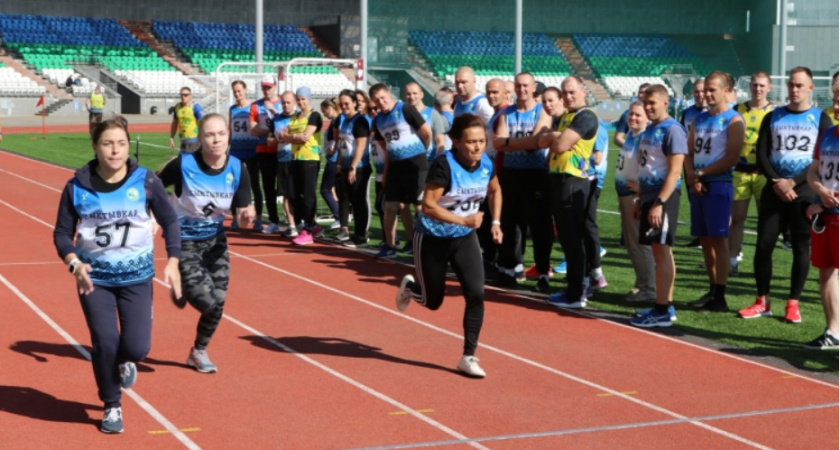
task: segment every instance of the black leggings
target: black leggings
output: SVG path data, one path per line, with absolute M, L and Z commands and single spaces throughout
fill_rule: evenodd
M 590 180 L 590 188 L 587 202 L 586 215 L 586 219 L 584 223 L 584 233 L 587 268 L 587 272 L 592 269 L 601 267 L 601 261 L 600 250 L 601 244 L 598 225 L 597 224 L 597 212 L 599 197 L 600 199 L 601 189 L 597 187 L 597 180 Z
M 293 191 L 291 197 L 296 220 L 305 222 L 306 227 L 312 227 L 316 225 L 315 219 L 317 200 L 316 196 L 317 178 L 320 167 L 320 161 L 307 161 L 295 160 L 290 163 L 290 173 L 292 181 Z
M 333 188 L 337 188 L 337 180 L 336 176 L 337 170 L 337 163 L 333 162 L 327 161 L 325 165 L 325 169 L 322 175 L 320 191 L 321 196 L 327 204 L 331 213 L 337 219 L 340 213 L 339 209 L 339 205 L 333 192 Z
M 474 355 L 478 344 L 478 339 L 483 322 L 484 312 L 484 272 L 478 240 L 475 231 L 462 238 L 440 238 L 416 231 L 413 240 L 415 270 L 418 282 L 412 286 L 412 291 L 418 299 L 419 303 L 432 310 L 437 310 L 442 304 L 444 297 L 447 263 L 451 264 L 460 284 L 466 303 L 463 319 L 464 337 L 464 355 Z
M 586 209 L 590 183 L 588 179 L 553 173 L 550 177 L 551 191 L 551 208 L 557 228 L 557 234 L 564 253 L 567 265 L 567 298 L 574 302 L 583 295 L 583 286 L 586 265 L 585 234 Z
M 380 228 L 382 231 L 382 240 L 385 241 L 385 237 L 384 232 L 385 228 L 384 221 L 384 188 L 381 181 L 375 181 L 374 185 L 375 189 L 375 194 L 374 207 L 379 217 L 380 224 Z
M 270 222 L 275 224 L 279 222 L 278 208 L 276 199 L 277 197 L 276 185 L 277 169 L 277 157 L 276 153 L 257 153 L 256 159 L 259 170 L 263 190 L 265 195 L 264 198 Z M 261 209 L 262 209 L 263 198 L 255 196 L 255 206 L 257 219 L 261 219 L 262 215 Z M 256 182 L 255 177 L 251 179 L 252 181 L 252 189 Z M 251 174 L 251 170 L 249 166 L 249 174 Z
M 348 227 L 349 215 L 351 204 L 354 217 L 354 232 L 357 237 L 366 238 L 370 219 L 369 189 L 371 172 L 371 167 L 356 168 L 356 178 L 355 183 L 351 184 L 348 180 L 349 170 L 343 168 L 340 176 L 340 182 L 338 186 L 339 202 L 339 219 L 341 227 Z
M 806 199 L 800 198 L 792 202 L 782 202 L 773 189 L 772 183 L 768 183 L 763 190 L 761 197 L 757 229 L 758 233 L 754 261 L 754 269 L 758 296 L 764 296 L 769 294 L 771 280 L 773 276 L 773 265 L 772 256 L 779 235 L 782 231 L 782 224 L 786 222 L 789 226 L 793 257 L 791 269 L 789 299 L 798 300 L 801 296 L 808 274 L 810 261 L 810 236 L 811 228 L 805 213 L 811 198 Z

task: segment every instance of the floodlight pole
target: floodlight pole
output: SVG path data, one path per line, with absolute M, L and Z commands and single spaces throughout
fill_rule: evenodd
M 521 72 L 522 60 L 522 7 L 523 9 L 522 0 L 516 0 L 515 27 L 515 56 L 514 75 Z
M 256 73 L 263 73 L 263 68 L 261 64 L 263 61 L 263 46 L 264 48 L 263 39 L 263 0 L 256 0 L 256 4 L 255 9 L 256 13 L 255 30 L 255 61 L 258 63 L 256 67 Z
M 367 62 L 368 32 L 368 0 L 360 0 L 360 53 L 359 58 L 363 61 L 362 80 L 361 79 L 363 86 L 367 86 L 367 76 L 368 66 Z
M 779 74 L 782 78 L 786 76 L 786 68 L 787 38 L 788 14 L 788 4 L 787 0 L 781 0 L 780 29 L 780 59 Z

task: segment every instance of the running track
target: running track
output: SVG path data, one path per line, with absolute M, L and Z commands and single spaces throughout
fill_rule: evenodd
M 0 212 L 5 230 L 0 240 L 0 426 L 0 442 L 8 448 L 109 448 L 115 446 L 141 448 L 280 448 L 293 449 L 368 448 L 613 449 L 838 448 L 838 390 L 835 384 L 586 315 L 559 311 L 519 296 L 488 289 L 480 359 L 489 376 L 483 380 L 467 379 L 453 370 L 461 352 L 462 298 L 452 282 L 442 309 L 434 313 L 413 304 L 405 315 L 392 308 L 397 281 L 409 269 L 399 264 L 375 261 L 365 254 L 320 244 L 301 248 L 277 237 L 231 234 L 232 278 L 225 317 L 208 351 L 221 372 L 213 375 L 200 375 L 183 364 L 192 341 L 198 313 L 173 307 L 158 280 L 152 352 L 141 365 L 137 385 L 123 396 L 125 434 L 111 437 L 97 432 L 101 411 L 87 354 L 89 337 L 70 277 L 53 249 L 51 234 L 60 190 L 72 173 L 67 170 L 0 151 Z M 159 274 L 165 256 L 158 251 Z

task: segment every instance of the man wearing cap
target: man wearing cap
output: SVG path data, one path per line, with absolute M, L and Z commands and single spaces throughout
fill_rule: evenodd
M 273 132 L 274 116 L 282 110 L 281 100 L 276 93 L 276 81 L 273 75 L 265 74 L 261 80 L 260 86 L 264 97 L 251 104 L 249 118 L 251 135 L 258 138 L 256 146 L 256 158 L 265 198 L 265 203 L 269 218 L 269 223 L 264 230 L 260 222 L 263 198 L 256 194 L 254 199 L 257 218 L 255 230 L 261 230 L 266 233 L 275 233 L 279 231 L 279 217 L 276 199 L 277 155 L 277 141 L 274 137 Z M 250 175 L 257 177 L 256 173 Z
M 180 151 L 191 153 L 196 151 L 200 146 L 198 139 L 198 122 L 203 116 L 203 110 L 201 106 L 192 102 L 191 88 L 185 86 L 180 89 L 180 102 L 176 104 L 170 130 L 170 148 L 175 149 L 174 138 L 177 131 L 180 138 Z

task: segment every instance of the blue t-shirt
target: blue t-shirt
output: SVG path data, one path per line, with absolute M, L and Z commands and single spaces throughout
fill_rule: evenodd
M 231 155 L 228 159 L 225 166 L 219 174 L 213 175 L 204 173 L 199 166 L 193 153 L 181 153 L 182 190 L 181 195 L 177 197 L 173 205 L 179 219 L 182 240 L 203 240 L 212 238 L 223 232 L 223 223 L 226 211 L 230 209 L 241 178 L 241 161 Z
M 518 112 L 515 105 L 508 106 L 504 111 L 509 138 L 520 138 L 532 135 L 539 119 L 543 108 L 542 104 L 538 103 L 529 111 Z M 533 150 L 527 150 L 507 151 L 503 152 L 503 167 L 506 169 L 543 169 L 548 170 L 547 159 L 547 149 L 537 149 Z
M 639 150 L 639 183 L 642 194 L 658 193 L 664 184 L 669 171 L 668 156 L 688 153 L 686 132 L 682 125 L 672 118 L 668 117 L 667 119 L 657 124 L 650 124 L 640 137 Z M 681 186 L 681 178 L 676 183 L 675 190 L 679 190 Z
M 715 116 L 706 110 L 695 117 L 694 122 L 694 142 L 690 144 L 694 150 L 693 165 L 695 171 L 708 167 L 726 156 L 729 126 L 732 120 L 740 115 L 736 110 L 729 109 Z M 732 182 L 733 167 L 724 172 L 711 175 L 704 175 L 702 181 L 711 182 L 721 181 L 726 182 Z
M 250 135 L 250 114 L 251 104 L 241 107 L 234 104 L 229 108 L 231 124 L 231 135 L 230 154 L 242 160 L 249 159 L 256 156 L 256 146 L 258 141 L 258 137 Z
M 590 163 L 589 176 L 597 178 L 597 188 L 602 190 L 607 170 L 607 164 L 609 149 L 609 141 L 608 124 L 599 118 L 599 126 L 593 151 L 599 151 L 603 153 L 600 164 L 595 164 L 593 156 L 590 156 Z

